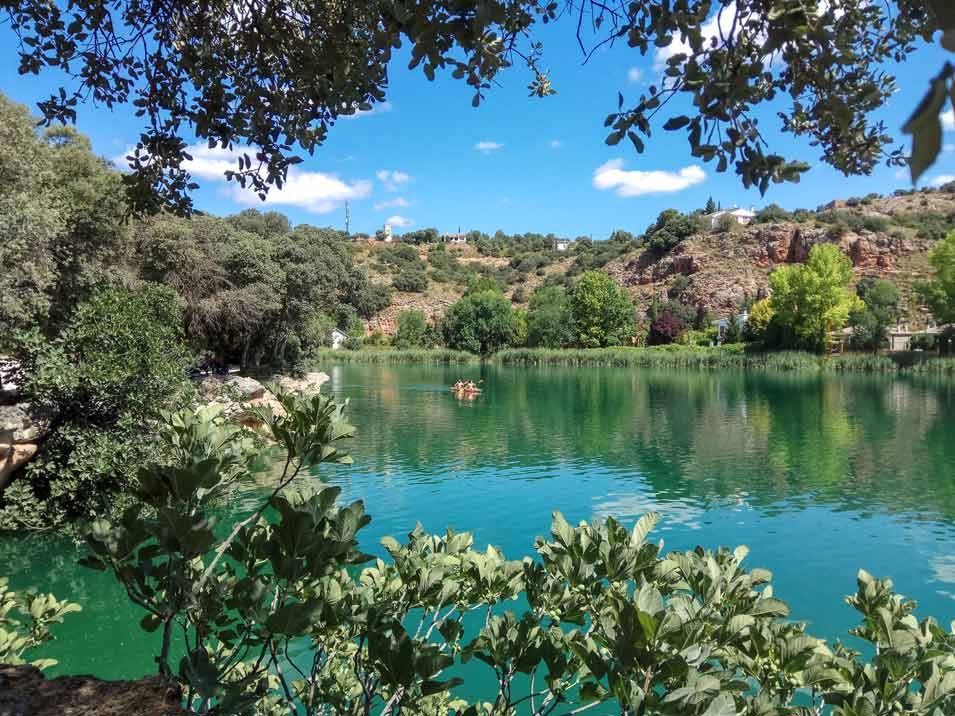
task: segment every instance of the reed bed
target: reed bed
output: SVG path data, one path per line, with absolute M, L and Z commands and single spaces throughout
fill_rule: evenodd
M 505 349 L 484 360 L 504 365 L 606 367 L 631 367 L 697 369 L 717 369 L 726 368 L 846 373 L 911 374 L 955 376 L 955 358 L 941 358 L 916 352 L 881 355 L 863 354 L 821 355 L 800 351 L 758 351 L 739 345 L 715 347 L 667 346 L 638 348 L 622 347 L 590 349 L 551 349 L 529 348 Z M 315 355 L 314 364 L 319 366 L 331 363 L 404 364 L 461 364 L 477 362 L 482 359 L 470 353 L 445 349 L 411 350 L 366 350 L 325 350 Z

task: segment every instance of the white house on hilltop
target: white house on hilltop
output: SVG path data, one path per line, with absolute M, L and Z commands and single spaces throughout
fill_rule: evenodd
M 460 244 L 467 244 L 467 234 L 459 232 L 457 233 L 451 233 L 445 234 L 441 237 L 445 243 Z
M 756 215 L 755 208 L 745 209 L 735 208 L 728 210 L 722 210 L 706 215 L 706 217 L 710 222 L 710 228 L 714 230 L 720 228 L 721 221 L 726 217 L 733 217 L 740 225 L 747 225 L 751 223 Z
M 555 250 L 559 252 L 564 252 L 568 250 L 571 246 L 573 242 L 568 239 L 557 239 L 555 242 Z
M 393 241 L 393 235 L 392 226 L 389 222 L 384 225 L 384 234 L 382 240 L 385 242 L 389 243 Z

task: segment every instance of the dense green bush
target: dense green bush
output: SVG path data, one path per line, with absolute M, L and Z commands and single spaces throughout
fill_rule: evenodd
M 416 310 L 409 310 L 400 312 L 397 318 L 396 332 L 393 345 L 398 349 L 425 348 L 433 347 L 437 341 L 437 334 L 435 328 L 429 324 L 423 312 Z
M 816 244 L 811 249 L 806 263 L 782 266 L 774 270 L 770 277 L 770 285 L 773 292 L 770 301 L 778 343 L 784 347 L 823 350 L 828 347 L 830 333 L 845 326 L 851 314 L 865 305 L 850 288 L 853 277 L 851 261 L 834 244 Z
M 694 214 L 683 214 L 675 209 L 666 209 L 658 215 L 656 221 L 647 228 L 644 235 L 646 243 L 651 249 L 662 252 L 670 250 L 679 243 L 696 233 L 700 233 L 707 229 L 705 221 L 701 216 Z
M 929 260 L 934 270 L 933 278 L 929 281 L 919 285 L 918 290 L 933 316 L 941 323 L 955 323 L 955 231 L 951 231 L 946 237 L 932 248 L 929 254 Z
M 393 280 L 393 285 L 396 290 L 404 292 L 422 292 L 426 290 L 428 285 L 428 279 L 424 271 L 411 269 L 405 269 L 395 276 Z
M 578 281 L 571 295 L 570 306 L 576 345 L 587 348 L 612 346 L 628 344 L 633 336 L 635 327 L 635 310 L 629 295 L 626 290 L 619 286 L 606 274 L 595 271 L 587 271 Z
M 919 238 L 935 241 L 942 241 L 955 225 L 955 212 L 921 211 L 915 212 L 896 212 L 891 219 L 895 224 L 915 230 Z
M 491 354 L 514 343 L 517 336 L 518 326 L 514 310 L 510 301 L 498 290 L 480 287 L 475 291 L 470 291 L 450 308 L 441 323 L 441 329 L 446 347 L 453 349 L 472 352 L 483 356 Z
M 780 223 L 792 220 L 793 216 L 790 212 L 784 209 L 777 204 L 773 203 L 759 210 L 754 218 L 754 222 L 758 224 L 765 223 Z
M 397 243 L 378 247 L 374 250 L 374 257 L 382 268 L 395 272 L 400 272 L 408 270 L 424 270 L 425 266 L 417 249 L 409 244 Z
M 900 313 L 899 309 L 900 295 L 898 289 L 889 281 L 877 278 L 865 278 L 857 284 L 857 293 L 863 304 L 850 314 L 849 324 L 853 326 L 853 334 L 850 342 L 853 348 L 876 351 L 887 343 L 889 327 L 897 321 Z
M 855 232 L 868 231 L 886 233 L 890 227 L 890 220 L 883 216 L 872 214 L 867 214 L 857 211 L 839 209 L 823 211 L 817 214 L 816 219 L 821 222 L 833 226 L 835 231 L 840 235 L 849 232 Z
M 558 286 L 541 286 L 532 296 L 528 308 L 527 345 L 532 347 L 559 348 L 571 345 L 575 339 L 575 335 L 569 297 L 564 289 Z
M 147 286 L 138 291 L 115 287 L 102 287 L 75 310 L 56 339 L 48 339 L 35 330 L 20 335 L 18 351 L 24 375 L 23 394 L 33 407 L 46 413 L 52 421 L 50 432 L 22 475 L 3 493 L 0 529 L 50 529 L 78 519 L 110 514 L 126 500 L 130 484 L 138 467 L 158 458 L 156 442 L 145 438 L 164 406 L 181 401 L 192 389 L 185 372 L 188 362 L 182 341 L 182 303 L 170 288 Z

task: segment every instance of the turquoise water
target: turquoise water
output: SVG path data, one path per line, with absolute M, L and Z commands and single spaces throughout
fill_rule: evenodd
M 377 552 L 382 535 L 404 536 L 419 520 L 429 531 L 472 530 L 478 546 L 494 542 L 512 559 L 531 553 L 535 535 L 547 533 L 552 510 L 560 510 L 572 521 L 612 515 L 629 522 L 651 509 L 664 516 L 656 532 L 668 549 L 745 544 L 752 548 L 747 562 L 774 570 L 777 594 L 820 636 L 843 637 L 856 618 L 842 598 L 854 589 L 857 569 L 893 577 L 899 590 L 920 602 L 920 612 L 947 622 L 955 617 L 955 383 L 854 376 L 827 376 L 772 373 L 651 371 L 630 369 L 390 366 L 327 366 L 334 394 L 351 400 L 350 414 L 360 433 L 353 446 L 354 466 L 322 472 L 326 479 L 343 487 L 345 499 L 363 498 L 374 521 L 364 532 L 366 549 Z M 75 565 L 80 550 L 59 537 L 0 537 L 0 573 L 10 574 L 14 587 L 48 590 L 82 604 L 85 611 L 58 628 L 59 639 L 41 653 L 62 661 L 53 673 L 91 673 L 105 678 L 136 677 L 154 670 L 155 639 L 137 628 L 141 613 L 130 606 L 112 578 Z M 457 400 L 444 388 L 460 376 L 485 379 L 485 392 L 471 403 Z M 238 514 L 246 512 L 268 485 L 264 476 L 228 505 Z

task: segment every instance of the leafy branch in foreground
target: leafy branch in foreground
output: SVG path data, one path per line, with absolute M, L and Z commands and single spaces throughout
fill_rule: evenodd
M 848 600 L 863 618 L 854 635 L 875 646 L 873 658 L 810 636 L 774 593 L 768 570 L 743 568 L 747 548 L 666 552 L 647 538 L 660 516 L 651 512 L 628 529 L 612 518 L 572 526 L 557 512 L 548 538 L 537 538 L 535 557 L 509 561 L 495 546 L 476 551 L 469 533 L 426 534 L 418 525 L 403 542 L 387 537 L 382 543 L 387 556 L 375 559 L 359 550 L 358 534 L 370 522 L 360 501 L 339 506 L 339 487 L 296 485 L 321 462 L 348 462 L 339 442 L 354 435 L 341 406 L 324 396 L 297 398 L 279 393 L 284 415 L 261 415 L 286 456 L 268 501 L 224 536 L 215 521 L 215 503 L 234 482 L 248 476 L 255 453 L 241 434 L 210 413 L 170 415 L 166 436 L 182 458 L 174 467 L 149 467 L 139 475 L 144 510 L 129 513 L 117 524 L 97 523 L 90 538 L 90 567 L 111 570 L 147 614 L 141 625 L 149 632 L 161 629 L 159 671 L 182 683 L 188 714 L 393 716 L 404 713 L 432 716 L 572 716 L 595 708 L 628 716 L 810 716 L 830 707 L 835 716 L 890 714 L 943 716 L 955 710 L 955 633 L 914 617 L 914 604 L 893 593 L 891 583 L 859 572 L 857 593 Z M 462 699 L 455 689 L 483 664 L 495 686 L 475 700 Z M 169 662 L 173 649 L 183 655 L 174 676 Z
M 641 154 L 656 128 L 685 133 L 693 157 L 715 164 L 718 172 L 734 169 L 744 184 L 765 191 L 771 182 L 796 181 L 810 166 L 773 152 L 761 111 L 772 107 L 778 116 L 780 132 L 803 138 L 821 151 L 821 160 L 846 174 L 869 174 L 881 160 L 904 164 L 903 151 L 886 149 L 893 141 L 884 123 L 872 118 L 898 88 L 889 64 L 900 63 L 941 28 L 944 48 L 952 49 L 955 21 L 948 0 L 636 0 L 392 0 L 251 1 L 149 2 L 142 0 L 78 0 L 62 5 L 40 0 L 4 1 L 0 10 L 19 40 L 19 73 L 35 75 L 49 68 L 63 71 L 72 80 L 37 106 L 47 123 L 75 121 L 79 104 L 91 100 L 109 107 L 131 104 L 144 129 L 128 159 L 132 172 L 125 177 L 134 209 L 145 213 L 168 207 L 182 214 L 192 211 L 189 140 L 194 136 L 209 149 L 235 150 L 226 177 L 264 197 L 273 186 L 281 190 L 290 169 L 323 143 L 337 120 L 371 110 L 386 100 L 390 64 L 398 49 L 408 46 L 409 69 L 419 69 L 431 81 L 443 70 L 468 84 L 476 107 L 501 71 L 520 63 L 530 71 L 529 95 L 542 98 L 556 92 L 542 66 L 543 46 L 534 36 L 540 25 L 566 19 L 573 27 L 586 58 L 605 44 L 622 43 L 643 55 L 653 52 L 659 75 L 638 98 L 626 103 L 621 93 L 615 111 L 606 118 L 608 145 L 627 138 Z M 952 77 L 947 69 L 935 80 L 931 94 L 904 131 L 915 134 L 911 163 L 914 179 L 935 159 L 940 107 Z
M 25 663 L 23 655 L 26 651 L 37 647 L 53 638 L 49 628 L 52 624 L 61 623 L 65 615 L 81 611 L 80 605 L 57 600 L 52 594 L 16 593 L 9 589 L 8 579 L 0 577 L 0 664 L 8 664 L 17 665 Z M 58 661 L 51 659 L 39 659 L 28 663 L 38 668 L 43 669 L 56 665 Z

